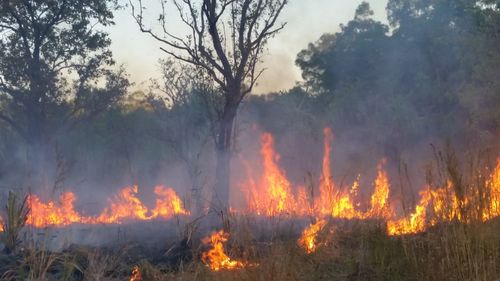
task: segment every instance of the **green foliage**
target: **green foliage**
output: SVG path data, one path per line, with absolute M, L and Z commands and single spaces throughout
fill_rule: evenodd
M 29 206 L 27 205 L 27 201 L 28 197 L 26 195 L 20 203 L 18 197 L 14 192 L 10 191 L 6 207 L 5 206 L 6 216 L 5 220 L 3 228 L 4 228 L 4 232 L 0 234 L 1 239 L 5 246 L 6 251 L 9 253 L 15 252 L 20 242 L 20 234 L 27 221 L 29 212 Z
M 306 87 L 320 100 L 318 117 L 334 124 L 339 134 L 355 130 L 361 132 L 365 139 L 374 139 L 378 146 L 401 144 L 409 146 L 431 137 L 449 137 L 462 136 L 469 132 L 482 132 L 497 133 L 500 129 L 498 90 L 498 81 L 495 77 L 500 64 L 498 32 L 500 24 L 500 11 L 493 2 L 468 0 L 391 0 L 387 5 L 390 27 L 372 19 L 373 13 L 367 3 L 362 3 L 357 10 L 353 20 L 342 26 L 340 31 L 334 34 L 326 34 L 298 55 L 296 63 L 302 69 Z
M 113 10 L 118 7 L 116 0 L 75 0 L 67 1 L 53 0 L 35 1 L 23 0 L 21 1 L 2 1 L 0 8 L 0 85 L 0 103 L 3 109 L 0 113 L 0 119 L 7 124 L 27 141 L 44 143 L 64 126 L 71 126 L 75 118 L 89 118 L 116 102 L 128 85 L 123 69 L 115 72 L 108 68 L 114 64 L 109 47 L 111 43 L 107 33 L 97 28 L 113 24 Z M 105 82 L 103 87 L 98 87 L 97 82 Z

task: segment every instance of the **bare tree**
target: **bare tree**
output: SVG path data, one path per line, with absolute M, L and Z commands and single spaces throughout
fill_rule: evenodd
M 278 19 L 289 0 L 173 0 L 182 21 L 187 26 L 190 33 L 184 37 L 173 34 L 166 27 L 166 9 L 167 1 L 160 0 L 162 10 L 158 19 L 161 29 L 159 33 L 144 25 L 142 0 L 130 0 L 133 15 L 137 22 L 142 32 L 147 33 L 163 44 L 161 50 L 179 60 L 196 66 L 202 69 L 209 75 L 224 94 L 224 100 L 223 105 L 218 111 L 215 141 L 217 156 L 216 178 L 213 203 L 219 204 L 222 210 L 227 209 L 229 201 L 230 173 L 231 152 L 233 127 L 238 108 L 245 96 L 252 91 L 263 71 L 257 68 L 268 40 L 285 27 L 285 23 L 278 23 Z

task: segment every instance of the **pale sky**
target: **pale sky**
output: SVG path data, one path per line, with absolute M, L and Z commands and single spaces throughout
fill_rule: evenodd
M 278 35 L 270 40 L 267 53 L 264 58 L 263 66 L 267 69 L 259 81 L 254 93 L 264 93 L 288 89 L 294 86 L 301 78 L 300 70 L 296 67 L 294 62 L 297 54 L 311 42 L 318 40 L 323 33 L 333 33 L 339 30 L 339 25 L 347 22 L 353 18 L 355 9 L 363 0 L 290 0 L 290 4 L 286 7 L 281 19 L 288 24 Z M 146 34 L 141 33 L 131 15 L 130 8 L 126 8 L 115 13 L 115 25 L 109 30 L 112 41 L 112 48 L 117 64 L 124 64 L 132 81 L 136 84 L 133 89 L 145 89 L 149 78 L 158 78 L 158 60 L 168 56 L 160 50 L 161 43 L 156 41 Z M 382 21 L 386 21 L 386 15 L 385 8 L 388 0 L 368 0 L 375 13 L 375 18 Z M 143 0 L 144 5 L 153 11 L 158 0 Z M 183 30 L 178 23 L 173 22 L 171 30 L 181 35 Z

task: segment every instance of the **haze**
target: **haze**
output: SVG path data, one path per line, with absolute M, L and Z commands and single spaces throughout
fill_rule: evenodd
M 297 81 L 301 80 L 300 70 L 295 66 L 295 59 L 298 52 L 306 47 L 309 43 L 317 40 L 322 34 L 338 32 L 340 24 L 344 24 L 353 18 L 356 7 L 363 1 L 359 0 L 353 1 L 347 0 L 292 0 L 286 9 L 282 18 L 287 24 L 286 28 L 275 38 L 269 42 L 268 51 L 264 58 L 263 66 L 266 70 L 255 90 L 259 94 L 289 89 L 294 86 Z M 140 32 L 131 14 L 131 9 L 127 7 L 115 13 L 115 24 L 109 30 L 111 36 L 113 53 L 118 64 L 124 64 L 130 76 L 130 80 L 135 83 L 134 90 L 146 89 L 149 78 L 158 76 L 158 60 L 168 56 L 159 49 L 160 44 L 149 36 Z M 386 15 L 385 8 L 388 0 L 370 0 L 370 4 L 375 13 L 375 19 L 386 22 Z M 171 20 L 173 29 L 182 35 L 182 27 L 177 25 L 176 21 Z M 143 3 L 153 11 L 157 1 L 150 0 Z

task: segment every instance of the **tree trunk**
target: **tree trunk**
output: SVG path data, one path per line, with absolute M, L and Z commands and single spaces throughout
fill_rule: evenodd
M 216 152 L 217 162 L 214 194 L 212 203 L 221 211 L 226 213 L 229 209 L 230 181 L 230 173 L 231 175 L 230 166 L 231 162 L 232 134 L 235 117 L 236 117 L 237 105 L 228 103 L 225 107 L 223 113 L 219 126 L 217 139 L 216 142 Z

